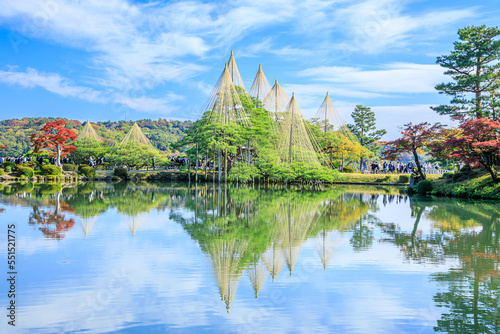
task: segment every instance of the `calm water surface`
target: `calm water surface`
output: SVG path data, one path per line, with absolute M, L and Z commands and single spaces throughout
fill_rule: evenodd
M 7 271 L 7 224 L 16 224 L 17 267 L 16 328 L 7 325 L 8 285 L 2 278 L 0 333 L 49 333 L 72 332 L 107 333 L 183 333 L 187 332 L 236 333 L 500 333 L 499 245 L 500 209 L 498 203 L 461 201 L 446 199 L 409 199 L 395 188 L 339 187 L 321 189 L 271 188 L 178 184 L 89 183 L 77 187 L 23 184 L 0 188 L 0 251 L 4 278 Z

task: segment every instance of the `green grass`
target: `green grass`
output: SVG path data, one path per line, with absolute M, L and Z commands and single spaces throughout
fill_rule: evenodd
M 495 199 L 500 199 L 500 184 L 495 184 L 492 180 L 490 175 L 482 173 L 476 177 L 464 181 L 454 182 L 448 179 L 439 179 L 432 182 L 433 189 L 430 194 L 443 196 L 464 197 L 474 198 Z
M 343 180 L 338 180 L 343 182 L 364 183 L 400 183 L 399 179 L 400 175 L 410 175 L 406 174 L 370 174 L 348 173 L 342 173 Z M 440 175 L 429 174 L 426 179 L 433 180 L 440 178 Z

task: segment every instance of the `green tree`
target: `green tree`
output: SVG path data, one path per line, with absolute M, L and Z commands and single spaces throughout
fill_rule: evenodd
M 491 102 L 492 96 L 500 87 L 499 79 L 500 67 L 499 59 L 500 53 L 500 42 L 497 38 L 500 34 L 500 30 L 495 27 L 488 28 L 484 25 L 477 27 L 473 26 L 460 29 L 458 33 L 460 41 L 454 43 L 454 49 L 450 55 L 441 56 L 437 58 L 437 63 L 446 70 L 445 74 L 451 76 L 454 82 L 438 84 L 435 88 L 442 94 L 451 95 L 450 105 L 442 105 L 431 108 L 440 114 L 454 116 L 465 114 L 477 118 L 494 116 L 496 106 L 495 101 Z
M 360 144 L 365 147 L 371 150 L 372 152 L 377 150 L 379 147 L 379 145 L 373 145 L 382 138 L 381 137 L 387 133 L 385 129 L 377 130 L 375 123 L 376 121 L 375 114 L 370 107 L 365 107 L 361 105 L 357 105 L 354 111 L 351 115 L 354 120 L 354 124 L 349 124 L 348 126 L 351 132 L 357 137 Z M 360 156 L 360 171 L 362 168 L 364 156 Z

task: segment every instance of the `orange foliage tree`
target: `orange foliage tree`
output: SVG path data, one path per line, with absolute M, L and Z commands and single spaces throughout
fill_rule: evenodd
M 30 136 L 30 139 L 34 148 L 34 153 L 37 153 L 43 149 L 53 153 L 56 157 L 56 166 L 61 167 L 60 159 L 78 148 L 70 144 L 71 141 L 75 141 L 77 137 L 73 130 L 63 127 L 68 124 L 62 120 L 47 122 L 41 129 L 42 132 L 37 134 L 35 133 Z

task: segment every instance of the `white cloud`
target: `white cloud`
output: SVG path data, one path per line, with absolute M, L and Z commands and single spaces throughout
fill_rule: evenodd
M 345 8 L 340 9 L 334 13 L 335 29 L 344 29 L 348 32 L 346 40 L 337 45 L 347 53 L 360 52 L 370 54 L 380 53 L 388 50 L 405 47 L 411 42 L 419 42 L 426 41 L 430 38 L 435 38 L 443 28 L 456 22 L 476 16 L 476 8 L 468 8 L 457 10 L 438 9 L 424 13 L 411 15 L 403 13 L 407 1 L 393 0 L 370 0 L 357 2 Z
M 403 63 L 392 63 L 380 67 L 374 70 L 364 70 L 358 67 L 325 66 L 310 68 L 299 72 L 299 76 L 310 78 L 315 81 L 326 82 L 332 85 L 332 87 L 340 87 L 353 89 L 354 95 L 358 90 L 361 91 L 375 93 L 435 93 L 435 85 L 446 80 L 442 68 L 438 65 Z
M 68 79 L 64 78 L 57 74 L 51 73 L 42 73 L 30 68 L 25 71 L 27 72 L 11 71 L 0 71 L 0 82 L 1 82 L 11 85 L 19 85 L 26 88 L 40 87 L 50 92 L 66 97 L 76 98 L 92 102 L 105 102 L 106 100 L 100 92 L 96 91 L 91 88 L 78 86 L 73 85 Z

